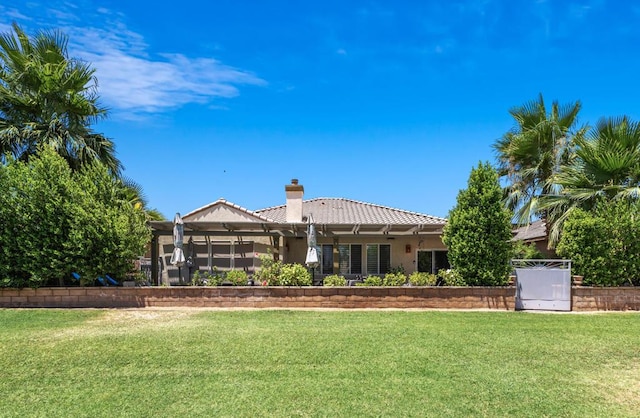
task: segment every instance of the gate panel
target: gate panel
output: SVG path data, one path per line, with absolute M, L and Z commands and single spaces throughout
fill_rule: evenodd
M 516 291 L 515 306 L 517 310 L 540 310 L 571 311 L 571 272 L 570 268 L 548 268 L 537 266 L 532 268 L 520 267 L 515 269 L 516 273 Z

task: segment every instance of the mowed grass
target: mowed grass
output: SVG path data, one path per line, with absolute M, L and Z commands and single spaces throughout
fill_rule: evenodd
M 193 416 L 229 417 L 288 416 L 356 417 L 361 416 L 477 416 L 620 417 L 640 415 L 640 314 L 537 314 L 514 312 L 362 311 L 296 311 L 274 310 L 240 311 L 158 310 L 0 310 L 0 416 L 174 417 Z

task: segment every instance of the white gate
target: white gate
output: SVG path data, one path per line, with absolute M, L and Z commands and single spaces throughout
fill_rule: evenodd
M 516 310 L 538 310 L 571 311 L 571 260 L 529 260 L 513 259 L 512 263 L 516 274 L 516 287 L 515 306 Z

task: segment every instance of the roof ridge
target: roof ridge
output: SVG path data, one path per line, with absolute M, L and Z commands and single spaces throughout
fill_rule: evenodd
M 445 221 L 448 219 L 424 213 L 414 211 L 410 211 L 398 208 L 367 202 L 347 198 L 339 197 L 317 197 L 309 199 L 303 199 L 303 203 L 306 202 L 310 202 L 322 200 L 336 200 L 354 203 L 389 210 L 400 212 L 406 214 L 430 218 Z M 277 209 L 284 208 L 287 206 L 284 204 L 261 209 L 255 212 L 260 212 Z
M 315 197 L 317 198 L 303 199 L 303 203 L 305 202 L 309 202 L 317 200 L 330 200 L 328 199 L 335 200 L 347 200 L 343 198 L 337 198 L 319 197 Z M 272 206 L 256 210 L 256 212 L 261 212 L 276 209 L 285 208 L 287 204 L 282 204 L 280 205 Z
M 273 222 L 273 220 L 265 216 L 237 204 L 229 201 L 224 198 L 220 198 L 215 201 L 194 210 L 184 215 L 182 218 L 187 217 L 204 210 L 214 206 L 217 204 L 222 204 L 236 209 L 265 221 L 269 222 Z

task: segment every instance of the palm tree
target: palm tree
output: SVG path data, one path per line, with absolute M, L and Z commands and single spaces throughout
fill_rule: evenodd
M 586 128 L 575 129 L 581 105 L 579 101 L 561 106 L 555 100 L 548 113 L 541 93 L 538 99 L 513 108 L 509 112 L 515 121 L 515 126 L 493 145 L 497 154 L 499 175 L 507 180 L 508 184 L 505 188 L 505 204 L 515 212 L 517 223 L 529 224 L 534 216 L 546 218 L 547 212 L 539 207 L 540 197 L 551 192 L 550 178 L 559 171 L 561 165 L 571 159 L 574 140 L 583 135 Z
M 0 34 L 0 155 L 8 154 L 17 159 L 25 160 L 38 152 L 39 147 L 50 146 L 66 159 L 74 170 L 89 162 L 98 160 L 107 166 L 114 175 L 119 175 L 121 166 L 115 155 L 114 145 L 111 140 L 92 130 L 91 125 L 106 116 L 106 109 L 98 105 L 97 84 L 93 69 L 86 63 L 68 56 L 67 48 L 68 38 L 60 32 L 39 31 L 31 40 L 20 27 L 14 23 L 12 32 Z
M 134 207 L 135 209 L 143 211 L 147 221 L 162 221 L 166 220 L 163 214 L 154 208 L 149 208 L 147 199 L 141 186 L 130 178 L 125 177 L 116 180 L 120 188 L 122 196 L 122 200 L 126 201 Z
M 600 199 L 610 200 L 617 199 L 636 201 L 640 198 L 640 125 L 624 116 L 617 118 L 603 118 L 597 124 L 585 137 L 576 138 L 575 157 L 562 166 L 560 171 L 551 178 L 552 191 L 542 198 L 540 207 L 556 215 L 549 221 L 551 244 L 558 242 L 563 222 L 575 208 L 591 210 Z

